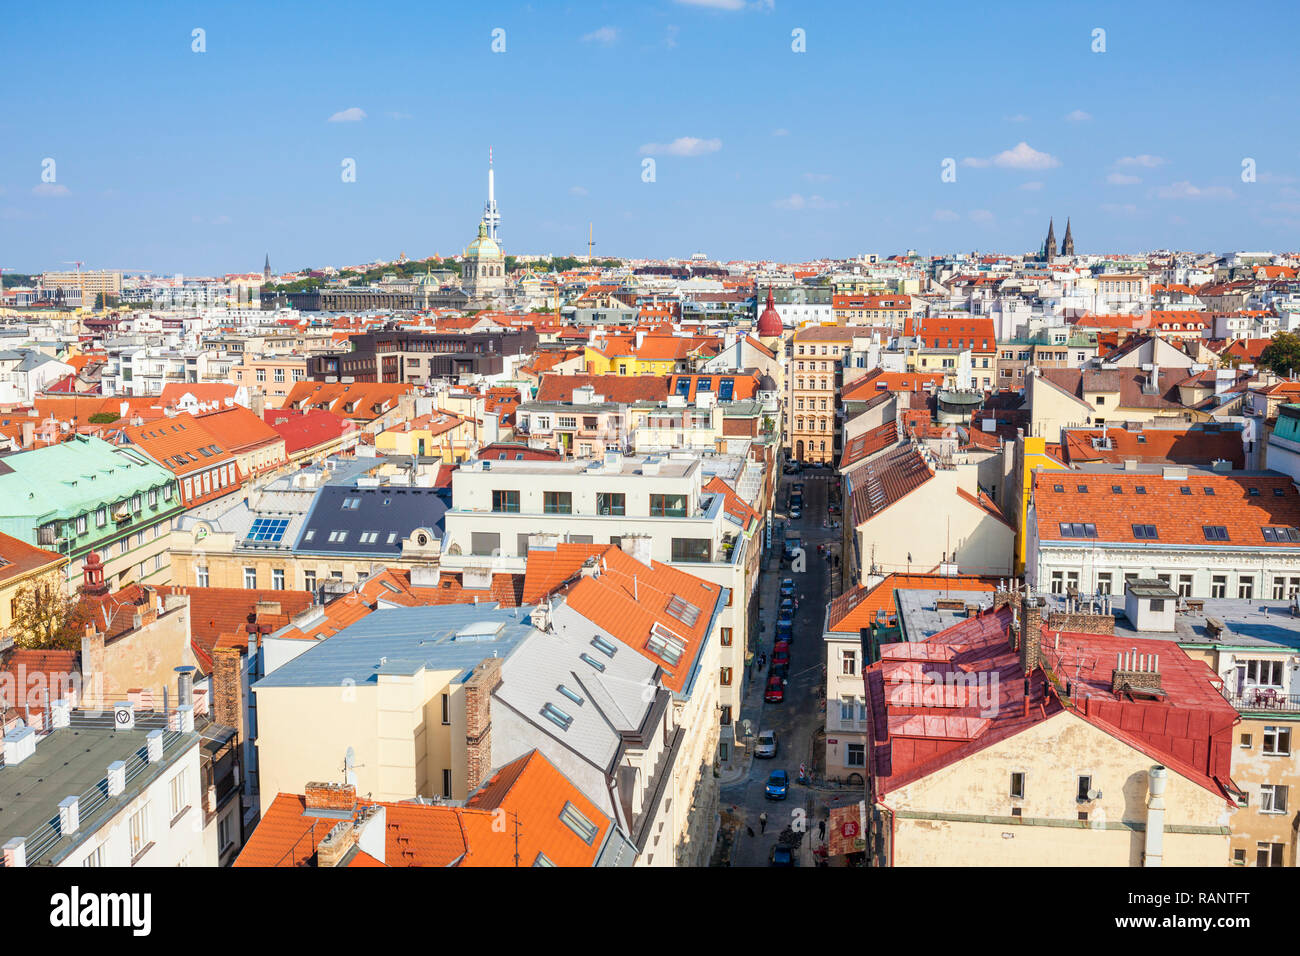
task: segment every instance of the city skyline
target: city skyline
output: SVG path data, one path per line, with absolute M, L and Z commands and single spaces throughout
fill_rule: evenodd
M 1080 13 L 1035 9 L 995 22 L 955 5 L 939 5 L 923 20 L 904 10 L 867 11 L 844 5 L 665 0 L 635 7 L 579 2 L 554 11 L 519 3 L 488 11 L 391 6 L 360 31 L 339 28 L 362 14 L 336 3 L 312 14 L 187 4 L 146 18 L 82 5 L 58 39 L 66 66 L 52 73 L 41 66 L 41 46 L 11 46 L 12 102 L 30 107 L 31 120 L 7 114 L 0 131 L 13 145 L 0 159 L 0 261 L 8 271 L 40 272 L 80 259 L 86 267 L 193 274 L 258 271 L 266 252 L 280 270 L 460 253 L 472 239 L 486 196 L 486 153 L 493 148 L 506 254 L 585 254 L 588 223 L 594 223 L 596 256 L 803 261 L 864 253 L 1034 252 L 1049 216 L 1074 219 L 1080 253 L 1291 248 L 1300 222 L 1300 142 L 1279 117 L 1290 62 L 1284 33 L 1259 32 L 1250 19 L 1211 21 L 1215 7 L 1194 4 L 1177 22 L 1112 3 Z M 14 36 L 38 25 L 35 10 L 10 15 Z M 1253 93 L 1240 95 L 1240 74 L 1248 67 Z M 355 182 L 342 181 L 348 159 L 355 162 Z M 1250 45 L 1250 58 L 1221 55 Z

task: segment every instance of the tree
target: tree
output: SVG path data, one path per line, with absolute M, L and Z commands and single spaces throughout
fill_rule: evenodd
M 22 648 L 46 650 L 61 649 L 78 649 L 85 624 L 79 600 L 69 595 L 61 572 L 51 572 L 23 587 L 14 599 L 10 631 L 17 646 Z
M 1284 331 L 1275 332 L 1269 345 L 1260 352 L 1259 364 L 1280 376 L 1288 377 L 1300 371 L 1300 335 Z

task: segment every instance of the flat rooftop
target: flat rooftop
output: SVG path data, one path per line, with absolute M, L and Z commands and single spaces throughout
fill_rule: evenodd
M 583 474 L 604 475 L 619 474 L 628 476 L 645 474 L 645 463 L 657 462 L 658 468 L 657 477 L 687 477 L 699 463 L 699 458 L 692 455 L 662 455 L 658 456 L 624 456 L 618 466 L 606 465 L 601 458 L 580 459 L 563 461 L 527 460 L 487 460 L 488 469 L 482 468 L 484 462 L 472 461 L 464 463 L 454 472 L 453 476 L 484 471 L 494 474 L 543 475 L 579 475 Z
M 1300 617 L 1293 614 L 1294 603 L 1284 600 L 1192 599 L 1193 605 L 1200 605 L 1199 609 L 1188 608 L 1187 599 L 1180 599 L 1179 609 L 1174 614 L 1174 631 L 1140 631 L 1133 627 L 1123 610 L 1123 596 L 1113 596 L 1111 612 L 1115 620 L 1114 632 L 1117 637 L 1150 640 L 1167 640 L 1185 644 L 1213 646 L 1225 648 L 1300 650 Z M 1044 595 L 1047 601 L 1044 614 L 1054 610 L 1064 610 L 1064 595 Z M 1222 630 L 1212 634 L 1211 619 L 1222 625 Z
M 54 865 L 94 833 L 99 825 L 117 813 L 188 751 L 200 744 L 200 734 L 164 730 L 163 761 L 151 764 L 146 761 L 148 732 L 163 725 L 162 715 L 137 714 L 135 730 L 115 731 L 111 711 L 99 718 L 73 713 L 70 726 L 39 736 L 34 754 L 15 766 L 0 766 L 0 843 L 16 836 L 27 838 L 27 865 Z M 49 823 L 59 817 L 59 803 L 68 796 L 80 796 L 78 833 L 65 838 Z M 107 767 L 117 760 L 127 764 L 125 790 L 119 797 L 107 798 Z
M 897 589 L 894 596 L 902 640 L 913 642 L 925 640 L 931 636 L 968 619 L 965 608 L 968 604 L 982 608 L 992 605 L 992 594 L 988 591 L 948 589 L 925 590 Z M 961 601 L 962 607 L 940 607 L 940 602 Z

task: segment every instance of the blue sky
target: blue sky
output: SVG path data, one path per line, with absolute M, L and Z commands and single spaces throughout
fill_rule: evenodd
M 534 3 L 66 4 L 57 18 L 39 4 L 10 5 L 0 27 L 6 61 L 0 129 L 0 267 L 33 272 L 81 258 L 88 266 L 200 274 L 259 270 L 266 252 L 277 269 L 458 252 L 472 238 L 486 194 L 486 148 L 495 147 L 502 244 L 511 253 L 582 253 L 593 221 L 598 255 L 797 259 L 875 252 L 1028 251 L 1039 245 L 1049 216 L 1072 218 L 1080 252 L 1186 249 L 1294 249 L 1300 220 L 1300 137 L 1294 96 L 1297 29 L 1288 5 L 1142 4 L 897 4 L 726 0 Z M 345 157 L 356 162 L 356 183 L 340 181 Z M 205 30 L 206 53 L 192 52 L 193 29 Z M 956 182 L 941 182 L 943 159 L 954 159 Z M 505 30 L 505 53 L 491 52 L 495 28 Z M 55 160 L 55 183 L 40 179 L 46 158 Z M 1255 160 L 1255 182 L 1241 181 L 1245 158 Z M 646 156 L 655 160 L 655 182 L 641 179 Z M 1105 52 L 1093 53 L 1095 28 L 1105 29 Z M 804 31 L 806 52 L 792 52 L 795 29 Z

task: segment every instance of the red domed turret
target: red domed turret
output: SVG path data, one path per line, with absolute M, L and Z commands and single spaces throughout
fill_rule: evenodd
M 780 316 L 775 307 L 771 287 L 769 287 L 766 306 L 759 318 L 756 328 L 759 339 L 781 337 L 785 330 Z

